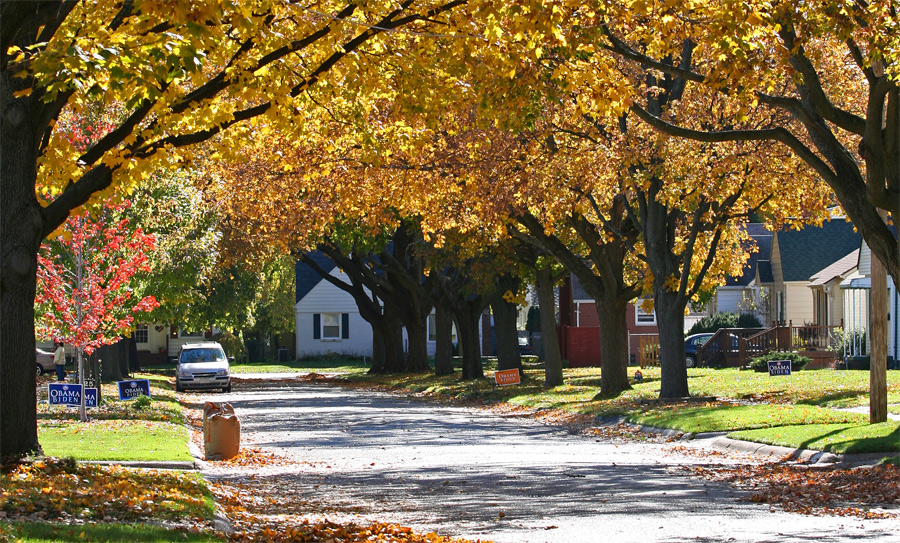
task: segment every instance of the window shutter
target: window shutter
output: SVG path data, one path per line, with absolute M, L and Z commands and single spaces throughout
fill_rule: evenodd
M 321 315 L 317 313 L 313 315 L 313 328 L 314 326 L 313 335 L 313 339 L 321 339 Z
M 342 313 L 342 322 L 341 326 L 342 330 L 342 339 L 349 339 L 349 313 Z

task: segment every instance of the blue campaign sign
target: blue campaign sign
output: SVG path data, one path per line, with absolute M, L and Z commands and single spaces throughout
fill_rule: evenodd
M 791 375 L 791 362 L 788 360 L 773 360 L 768 362 L 768 370 L 770 376 Z
M 82 386 L 79 384 L 55 383 L 50 383 L 48 386 L 48 400 L 50 405 L 80 406 L 81 402 Z
M 97 407 L 98 399 L 98 388 L 85 388 L 84 391 L 85 407 L 89 408 L 93 408 Z
M 149 397 L 150 393 L 149 380 L 145 379 L 134 379 L 136 380 L 119 381 L 118 384 L 120 400 L 124 400 L 133 399 L 143 395 Z

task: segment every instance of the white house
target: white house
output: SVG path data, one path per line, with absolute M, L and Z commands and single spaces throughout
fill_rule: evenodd
M 296 294 L 295 313 L 297 358 L 333 353 L 351 356 L 373 357 L 373 332 L 370 324 L 362 318 L 355 301 L 351 295 L 323 278 L 313 268 L 299 261 L 296 265 Z M 349 284 L 349 277 L 335 265 L 331 259 L 319 252 L 307 253 L 319 266 L 341 281 Z M 429 357 L 434 355 L 436 345 L 435 316 L 433 310 L 427 321 L 427 350 Z M 409 350 L 405 328 L 403 333 L 404 351 Z M 455 324 L 453 330 L 453 342 L 457 341 Z
M 869 330 L 869 299 L 871 288 L 871 250 L 863 240 L 859 251 L 858 274 L 856 278 L 851 277 L 841 282 L 841 288 L 844 301 L 843 317 L 845 330 Z M 895 368 L 900 360 L 900 321 L 900 296 L 890 276 L 888 274 L 888 336 L 887 355 L 893 362 Z M 864 353 L 870 353 L 870 336 L 866 334 L 866 347 Z
M 351 295 L 324 279 L 312 268 L 300 261 L 296 265 L 296 301 L 295 305 L 296 339 L 297 358 L 335 353 L 344 355 L 373 357 L 373 334 L 371 326 L 361 316 L 355 301 Z M 310 253 L 309 256 L 322 268 L 338 279 L 349 284 L 349 277 L 328 258 L 320 253 Z

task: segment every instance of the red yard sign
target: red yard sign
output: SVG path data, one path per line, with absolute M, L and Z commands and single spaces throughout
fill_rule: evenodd
M 520 375 L 518 369 L 509 369 L 507 370 L 499 370 L 494 373 L 496 384 L 498 386 L 515 385 L 520 383 Z

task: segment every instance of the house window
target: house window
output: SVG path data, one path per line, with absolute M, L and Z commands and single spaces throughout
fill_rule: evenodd
M 146 324 L 137 324 L 133 332 L 132 336 L 136 343 L 140 344 L 144 344 L 148 343 L 149 337 L 148 339 L 149 334 L 148 325 Z
M 341 339 L 341 313 L 322 313 L 322 339 Z
M 203 337 L 203 332 L 195 331 L 190 331 L 184 328 L 179 328 L 179 337 L 183 338 L 194 337 Z
M 656 324 L 656 318 L 654 309 L 648 312 L 643 309 L 641 304 L 635 304 L 636 324 L 648 326 Z

